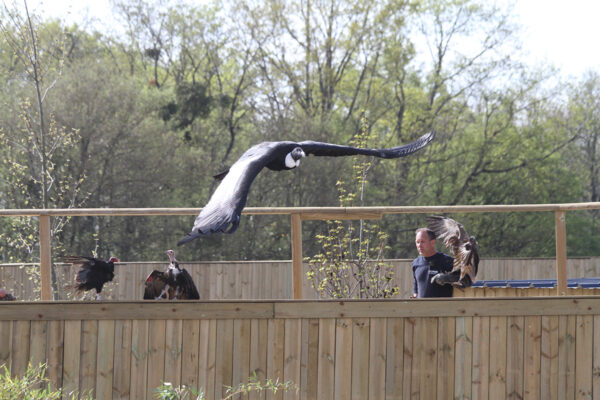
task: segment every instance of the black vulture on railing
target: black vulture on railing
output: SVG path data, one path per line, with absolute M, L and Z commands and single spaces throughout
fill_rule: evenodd
M 114 263 L 118 263 L 119 259 L 115 257 L 111 257 L 107 262 L 93 257 L 77 256 L 66 256 L 62 259 L 68 263 L 80 268 L 76 276 L 76 283 L 67 287 L 73 289 L 79 293 L 93 289 L 96 289 L 96 300 L 102 300 L 101 294 L 104 284 L 110 281 L 114 278 Z

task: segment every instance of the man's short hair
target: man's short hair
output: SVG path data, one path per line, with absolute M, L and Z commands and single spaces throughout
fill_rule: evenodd
M 415 236 L 421 232 L 426 232 L 430 240 L 435 240 L 436 238 L 436 237 L 435 233 L 431 230 L 427 228 L 418 228 L 415 232 Z

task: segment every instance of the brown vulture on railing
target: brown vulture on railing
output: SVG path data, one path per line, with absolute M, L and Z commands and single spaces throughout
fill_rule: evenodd
M 80 268 L 76 277 L 76 283 L 67 287 L 72 288 L 79 293 L 93 289 L 96 289 L 96 300 L 102 300 L 101 294 L 104 283 L 111 281 L 114 277 L 114 263 L 118 263 L 119 259 L 115 257 L 111 257 L 107 262 L 93 257 L 77 256 L 66 256 L 62 259 L 68 263 Z
M 470 287 L 474 281 L 478 270 L 479 258 L 480 260 L 478 244 L 475 237 L 469 235 L 465 230 L 463 225 L 450 218 L 441 216 L 430 216 L 426 218 L 427 222 L 427 228 L 435 233 L 436 238 L 440 238 L 445 246 L 449 248 L 454 258 L 453 267 L 452 271 L 445 273 L 438 273 L 432 278 L 431 282 L 441 284 L 450 284 L 456 287 L 463 288 Z
M 153 270 L 145 281 L 144 300 L 150 300 L 154 299 L 159 300 L 163 299 L 174 300 L 194 300 L 200 298 L 199 294 L 191 276 L 186 269 L 180 268 L 179 264 L 175 258 L 173 249 L 166 252 L 170 259 L 170 264 L 164 272 Z

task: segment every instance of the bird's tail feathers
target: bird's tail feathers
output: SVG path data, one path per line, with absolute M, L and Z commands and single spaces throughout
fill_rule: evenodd
M 198 232 L 199 231 L 195 230 L 189 234 L 182 239 L 177 243 L 177 246 L 180 246 L 201 236 Z

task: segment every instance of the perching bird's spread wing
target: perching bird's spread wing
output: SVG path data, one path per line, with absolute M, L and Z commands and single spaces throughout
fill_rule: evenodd
M 113 257 L 108 261 L 104 261 L 93 257 L 77 256 L 66 256 L 62 258 L 65 262 L 73 264 L 74 267 L 79 267 L 76 278 L 76 283 L 73 287 L 78 291 L 86 291 L 95 288 L 98 295 L 102 290 L 102 288 L 105 283 L 111 281 L 114 277 L 114 262 L 118 262 L 118 259 Z
M 438 282 L 443 283 L 450 283 L 456 286 L 465 287 L 470 286 L 474 280 L 478 270 L 479 258 L 479 251 L 478 244 L 475 238 L 469 235 L 461 224 L 451 218 L 440 216 L 430 216 L 426 218 L 428 229 L 434 232 L 437 238 L 443 241 L 444 245 L 449 248 L 454 258 L 453 271 L 448 274 L 437 274 L 444 277 L 439 277 Z M 460 274 L 455 273 L 460 270 Z
M 241 212 L 245 205 L 250 187 L 253 181 L 264 167 L 275 170 L 291 169 L 298 165 L 301 158 L 308 155 L 336 157 L 340 156 L 365 155 L 388 159 L 403 157 L 413 153 L 427 145 L 435 136 L 434 132 L 429 132 L 414 142 L 401 146 L 385 149 L 364 149 L 348 146 L 311 141 L 295 142 L 290 141 L 274 142 L 264 142 L 250 148 L 227 170 L 214 177 L 222 180 L 206 205 L 199 214 L 190 233 L 177 244 L 181 245 L 203 235 L 221 232 L 226 233 L 231 233 L 235 231 L 239 224 Z
M 143 298 L 145 300 L 151 300 L 155 299 L 160 295 L 167 284 L 167 279 L 164 273 L 157 270 L 153 270 L 148 276 L 145 281 L 145 286 Z
M 186 269 L 180 269 L 180 271 L 176 277 L 176 287 L 179 287 L 180 293 L 178 297 L 179 299 L 196 300 L 200 298 L 199 293 L 193 280 L 191 276 Z

